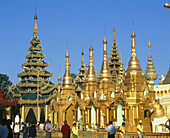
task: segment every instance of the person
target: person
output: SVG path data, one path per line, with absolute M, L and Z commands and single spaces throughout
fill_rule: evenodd
M 68 125 L 66 119 L 64 122 L 64 125 L 63 125 L 61 130 L 63 135 L 63 138 L 70 138 L 70 126 Z
M 20 137 L 18 138 L 23 138 L 23 132 L 24 122 L 21 123 L 20 132 Z
M 36 136 L 36 131 L 35 124 L 34 126 L 31 122 L 31 126 L 29 128 L 29 133 L 28 138 L 35 138 Z
M 170 134 L 170 125 L 168 125 L 166 124 L 170 121 L 168 119 L 165 124 L 166 128 L 168 128 Z
M 28 130 L 27 125 L 26 127 L 26 123 L 23 123 L 22 129 L 21 132 L 23 134 L 23 138 L 27 138 Z
M 110 124 L 107 129 L 108 134 L 108 138 L 115 138 L 116 128 L 112 125 L 112 121 L 109 121 L 109 125 Z
M 143 129 L 142 120 L 139 120 L 139 124 L 137 126 L 137 130 L 138 138 L 143 138 Z
M 19 138 L 19 124 L 17 123 L 15 123 L 14 128 L 14 136 L 15 138 Z
M 1 125 L 2 123 L 2 127 L 0 129 L 0 138 L 7 138 L 8 136 L 9 131 L 7 127 L 7 120 L 5 119 L 3 119 Z
M 119 130 L 121 137 L 121 138 L 125 138 L 125 121 L 124 123 L 123 121 L 122 126 L 120 126 Z
M 45 128 L 46 134 L 46 138 L 51 138 L 51 134 L 53 130 L 53 125 L 52 127 L 51 121 L 47 120 L 46 123 Z
M 7 127 L 9 131 L 8 136 L 7 138 L 13 138 L 13 134 L 11 126 L 12 125 L 12 121 L 13 120 L 9 119 L 7 121 Z
M 77 127 L 75 122 L 73 125 L 72 131 L 73 135 L 73 138 L 78 138 L 78 125 Z

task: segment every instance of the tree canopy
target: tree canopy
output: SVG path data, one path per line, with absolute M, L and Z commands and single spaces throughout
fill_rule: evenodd
M 5 74 L 0 74 L 0 88 L 4 88 L 4 91 L 8 90 L 11 85 L 12 85 L 12 83 L 9 79 L 9 77 Z

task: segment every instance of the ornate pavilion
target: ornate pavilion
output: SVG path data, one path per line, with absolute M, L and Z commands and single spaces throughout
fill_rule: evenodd
M 119 55 L 116 39 L 115 28 L 113 30 L 113 43 L 109 61 L 107 57 L 107 40 L 104 36 L 103 45 L 103 60 L 99 76 L 98 77 L 95 71 L 93 61 L 93 48 L 92 43 L 89 48 L 89 62 L 85 67 L 84 60 L 84 53 L 81 54 L 81 64 L 79 70 L 79 74 L 77 74 L 75 79 L 72 78 L 70 71 L 71 64 L 69 58 L 70 57 L 68 49 L 67 49 L 65 57 L 66 57 L 65 66 L 65 73 L 62 79 L 59 73 L 58 84 L 53 84 L 49 79 L 53 74 L 48 72 L 46 68 L 49 64 L 44 61 L 45 56 L 40 52 L 42 51 L 41 42 L 38 38 L 37 29 L 38 31 L 37 22 L 37 17 L 35 13 L 34 19 L 35 21 L 33 38 L 30 42 L 29 54 L 26 57 L 26 62 L 22 64 L 23 72 L 17 75 L 22 79 L 10 89 L 9 94 L 14 97 L 18 98 L 18 103 L 20 106 L 20 114 L 23 121 L 30 121 L 30 118 L 35 117 L 34 121 L 43 121 L 49 119 L 53 122 L 51 123 L 57 125 L 61 128 L 64 120 L 67 120 L 72 127 L 73 122 L 81 121 L 84 130 L 90 128 L 100 130 L 100 128 L 105 128 L 109 125 L 109 121 L 111 120 L 118 126 L 120 126 L 124 120 L 127 123 L 126 128 L 127 132 L 136 132 L 136 127 L 139 120 L 143 120 L 144 130 L 146 132 L 151 132 L 151 124 L 150 126 L 151 119 L 150 108 L 149 104 L 155 100 L 155 93 L 153 89 L 154 81 L 157 77 L 157 75 L 154 68 L 150 51 L 149 52 L 146 74 L 143 74 L 136 52 L 136 46 L 135 42 L 136 36 L 134 29 L 131 35 L 131 58 L 129 61 L 126 71 L 123 67 L 124 64 Z M 148 46 L 151 47 L 150 40 Z M 61 79 L 64 82 L 61 84 Z

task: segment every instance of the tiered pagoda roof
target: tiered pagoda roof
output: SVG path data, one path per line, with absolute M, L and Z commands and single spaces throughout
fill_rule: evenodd
M 149 50 L 148 62 L 148 66 L 145 68 L 147 68 L 146 72 L 145 77 L 148 81 L 152 82 L 157 79 L 158 74 L 156 72 L 155 66 L 154 66 L 152 61 L 153 61 L 150 50 L 151 49 L 151 45 L 150 40 L 148 44 Z
M 32 40 L 30 42 L 30 46 L 28 49 L 29 52 L 27 56 L 26 57 L 26 61 L 23 65 L 22 63 L 23 71 L 19 74 L 16 75 L 21 78 L 18 84 L 13 85 L 9 92 L 13 97 L 18 99 L 18 103 L 21 104 L 36 104 L 37 100 L 37 96 L 38 98 L 39 96 L 39 103 L 42 104 L 48 102 L 56 93 L 57 86 L 51 82 L 49 78 L 54 75 L 46 70 L 46 68 L 49 64 L 44 61 L 45 55 L 44 55 L 40 52 L 44 49 L 40 46 L 41 42 L 38 38 L 37 16 L 35 12 L 34 20 L 35 20 L 33 36 Z
M 111 74 L 112 80 L 113 81 L 116 83 L 120 83 L 124 80 L 125 72 L 124 68 L 123 67 L 124 63 L 123 63 L 121 58 L 119 57 L 119 53 L 117 52 L 119 52 L 117 48 L 118 48 L 117 45 L 116 41 L 115 28 L 113 30 L 114 34 L 113 37 L 113 41 L 112 45 L 113 44 L 109 60 L 109 66 Z
M 77 83 L 81 85 L 84 83 L 85 83 L 86 72 L 86 68 L 83 67 L 85 67 L 84 62 L 84 54 L 82 51 L 81 56 L 82 56 L 81 59 L 81 66 L 80 64 L 81 68 L 80 66 L 79 71 L 80 71 L 79 74 L 75 75 L 77 76 L 76 80 L 76 84 Z

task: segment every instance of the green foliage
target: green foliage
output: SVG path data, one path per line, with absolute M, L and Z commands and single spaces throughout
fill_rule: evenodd
M 10 81 L 8 76 L 4 74 L 0 74 L 0 88 L 4 88 L 4 91 L 8 90 L 11 85 L 12 85 L 12 82 Z

